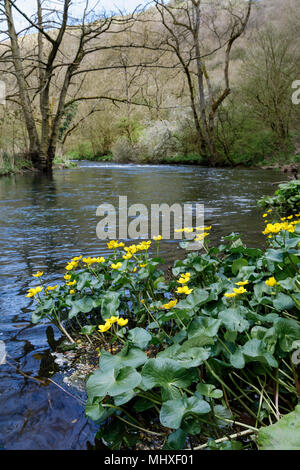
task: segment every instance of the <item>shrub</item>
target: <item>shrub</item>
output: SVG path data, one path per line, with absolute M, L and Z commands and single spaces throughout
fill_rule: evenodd
M 290 181 L 290 182 L 279 185 L 279 189 L 275 192 L 274 196 L 269 196 L 261 198 L 258 202 L 259 206 L 266 209 L 275 209 L 279 215 L 283 215 L 294 214 L 299 211 L 300 207 L 300 180 Z
M 130 143 L 126 137 L 122 137 L 118 140 L 112 146 L 112 153 L 116 162 L 123 163 L 132 162 L 137 161 L 138 157 L 138 152 L 135 146 Z

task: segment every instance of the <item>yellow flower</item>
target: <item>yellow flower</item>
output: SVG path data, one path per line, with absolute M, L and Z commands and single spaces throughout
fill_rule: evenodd
M 43 272 L 39 271 L 35 274 L 33 274 L 33 277 L 37 278 L 43 276 Z
M 48 291 L 52 291 L 57 289 L 58 287 L 58 285 L 55 286 L 51 287 L 53 286 L 48 286 L 47 289 Z
M 207 232 L 202 233 L 204 234 L 198 234 L 194 240 L 195 241 L 201 241 L 208 236 L 209 236 L 209 233 Z
M 246 281 L 242 281 L 235 283 L 235 284 L 239 286 L 243 286 L 249 284 L 249 282 L 247 279 Z
M 242 294 L 247 292 L 247 290 L 243 287 L 242 287 L 238 288 L 239 289 L 235 288 L 233 289 L 234 293 L 236 293 L 238 295 Z
M 177 283 L 184 284 L 188 283 L 190 281 L 190 277 L 191 275 L 188 271 L 188 273 L 183 274 L 182 273 L 180 278 L 177 282 Z
M 228 298 L 232 298 L 238 296 L 236 295 L 240 295 L 244 293 L 247 293 L 247 290 L 242 287 L 238 287 L 240 288 L 235 288 L 234 287 L 233 292 L 229 293 L 225 293 L 224 296 L 224 297 Z
M 269 215 L 266 213 L 264 215 L 263 213 L 263 218 L 265 218 Z
M 226 293 L 223 295 L 227 298 L 232 298 L 237 296 L 237 294 L 233 292 L 234 293 Z
M 89 266 L 95 263 L 95 258 L 87 257 L 89 258 L 83 258 L 83 260 L 82 261 Z
M 144 241 L 142 242 L 136 247 L 138 251 L 145 251 L 143 250 L 147 251 L 149 249 L 152 242 L 150 241 Z
M 123 259 L 126 260 L 127 260 L 131 259 L 133 255 L 132 254 L 128 252 L 126 255 L 123 255 Z
M 199 231 L 210 231 L 212 228 L 212 226 L 205 226 L 203 227 L 196 227 L 196 230 Z
M 184 286 L 182 287 L 178 287 L 176 293 L 180 294 L 184 294 L 188 295 L 188 294 L 192 293 L 193 289 L 189 289 L 188 286 Z
M 67 282 L 68 281 L 72 278 L 72 276 L 67 274 L 64 276 L 64 278 Z
M 153 240 L 158 241 L 162 240 L 162 236 L 160 235 L 156 236 L 155 237 L 154 235 Z
M 166 309 L 170 309 L 174 307 L 178 302 L 178 300 L 172 300 L 168 303 L 163 305 L 163 308 Z
M 273 287 L 277 285 L 278 285 L 278 283 L 274 277 L 270 277 L 269 279 L 265 281 L 265 284 L 268 286 Z
M 122 327 L 127 325 L 128 323 L 128 319 L 126 319 L 120 318 L 117 323 L 118 323 L 118 325 Z
M 42 286 L 39 286 L 35 288 L 30 288 L 28 291 L 27 295 L 25 296 L 29 298 L 34 297 L 40 292 L 44 289 L 43 288 Z
M 139 266 L 142 268 L 146 267 L 148 265 L 146 264 L 140 264 Z
M 76 268 L 77 268 L 78 264 L 79 263 L 75 261 L 71 261 L 66 267 L 65 269 L 68 271 L 70 271 Z
M 112 324 L 116 323 L 119 319 L 119 317 L 113 316 L 106 321 L 109 322 L 111 324 Z
M 136 245 L 132 245 L 128 247 L 124 247 L 124 250 L 129 254 L 133 255 L 138 251 Z
M 112 263 L 111 268 L 115 270 L 117 270 L 121 268 L 122 267 L 122 263 L 121 262 L 117 262 L 119 263 L 113 264 Z
M 75 290 L 70 290 L 69 294 L 70 292 L 70 296 L 71 295 L 75 294 Z
M 137 270 L 137 267 L 135 266 L 133 270 L 134 274 Z
M 82 256 L 77 256 L 79 257 L 75 257 L 71 260 L 74 261 L 76 262 L 81 260 L 82 258 Z
M 77 284 L 77 282 L 75 279 L 74 281 L 68 282 L 65 284 L 68 286 L 73 286 Z
M 265 229 L 262 233 L 265 235 L 272 235 L 280 233 L 282 231 L 287 231 L 291 233 L 293 233 L 295 230 L 295 225 L 291 224 L 293 223 L 286 222 L 281 223 L 267 224 L 266 228 Z
M 107 331 L 111 328 L 111 323 L 107 321 L 106 322 L 104 325 L 99 325 L 98 328 L 101 333 L 103 333 Z
M 140 302 L 143 304 L 145 303 L 145 300 L 143 299 L 142 298 Z
M 108 249 L 112 249 L 114 250 L 120 247 L 125 247 L 125 244 L 122 242 L 112 240 L 108 243 L 107 244 Z

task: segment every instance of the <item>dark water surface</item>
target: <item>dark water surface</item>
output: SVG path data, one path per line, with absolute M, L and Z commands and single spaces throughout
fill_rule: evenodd
M 274 184 L 286 178 L 277 171 L 233 169 L 208 169 L 190 166 L 158 166 L 102 164 L 83 162 L 80 168 L 72 170 L 56 170 L 52 177 L 30 174 L 0 178 L 0 339 L 6 343 L 10 363 L 17 361 L 21 370 L 33 377 L 44 377 L 49 373 L 49 346 L 46 335 L 47 325 L 32 325 L 30 321 L 32 302 L 25 296 L 27 289 L 36 283 L 32 276 L 38 269 L 44 270 L 47 283 L 60 280 L 67 260 L 77 255 L 103 255 L 107 253 L 106 244 L 97 239 L 95 229 L 99 220 L 96 216 L 96 207 L 105 202 L 118 205 L 118 195 L 128 195 L 128 204 L 141 203 L 148 205 L 158 203 L 205 203 L 206 224 L 213 225 L 212 239 L 216 241 L 233 231 L 240 232 L 247 246 L 263 246 L 261 213 L 256 206 L 257 199 L 274 191 Z M 73 398 L 67 395 L 51 383 L 47 387 L 24 377 L 11 366 L 7 364 L 0 366 L 0 448 L 9 449 L 87 449 L 87 441 L 92 442 L 96 427 L 84 417 L 84 408 Z M 181 254 L 175 242 L 163 242 L 162 253 L 169 262 Z M 63 373 L 58 371 L 50 377 L 67 388 L 63 381 Z M 70 392 L 78 397 L 84 398 L 77 389 L 68 388 Z

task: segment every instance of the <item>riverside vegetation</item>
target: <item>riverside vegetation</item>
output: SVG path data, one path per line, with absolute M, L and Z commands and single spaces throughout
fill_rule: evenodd
M 182 231 L 195 230 L 195 237 L 205 243 L 203 252 L 189 252 L 183 260 L 175 261 L 170 271 L 161 270 L 164 262 L 159 255 L 160 236 L 128 246 L 118 240 L 107 243 L 111 253 L 108 257 L 75 257 L 67 264 L 63 282 L 58 285 L 47 286 L 41 281 L 26 294 L 37 303 L 32 319 L 35 324 L 46 319 L 58 326 L 76 348 L 92 347 L 99 354 L 99 366 L 87 379 L 86 415 L 100 425 L 97 437 L 112 449 L 138 448 L 146 440 L 151 441 L 154 449 L 299 449 L 300 435 L 299 415 L 300 373 L 297 357 L 300 347 L 300 224 L 300 213 L 295 213 L 280 222 L 271 208 L 264 213 L 266 244 L 265 250 L 245 247 L 237 233 L 226 236 L 220 246 L 210 246 L 208 241 L 211 227 L 186 228 Z M 34 274 L 39 281 L 43 279 L 43 272 Z M 189 242 L 185 241 L 180 244 L 184 250 Z

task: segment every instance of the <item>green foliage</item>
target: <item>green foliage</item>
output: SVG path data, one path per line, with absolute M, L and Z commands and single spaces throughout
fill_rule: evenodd
M 185 155 L 186 154 L 177 154 L 173 156 L 167 157 L 164 158 L 162 162 L 164 163 L 173 164 L 202 164 L 206 163 L 205 159 L 198 153 L 196 152 L 192 152 Z
M 216 443 L 219 438 L 234 434 L 240 425 L 255 435 L 260 432 L 258 444 L 264 448 L 269 432 L 267 426 L 294 410 L 299 400 L 297 385 L 298 378 L 292 359 L 300 344 L 300 248 L 300 232 L 299 219 L 295 218 L 288 228 L 284 228 L 267 240 L 267 250 L 248 249 L 235 233 L 225 238 L 224 243 L 217 247 L 210 247 L 205 237 L 204 253 L 189 252 L 185 259 L 174 262 L 171 280 L 167 281 L 159 266 L 164 260 L 149 255 L 149 244 L 143 242 L 128 248 L 129 256 L 124 257 L 124 243 L 109 243 L 114 252 L 106 258 L 74 259 L 68 263 L 67 282 L 46 291 L 45 295 L 33 293 L 38 303 L 33 318 L 34 323 L 46 317 L 65 330 L 71 322 L 87 323 L 80 333 L 89 335 L 90 342 L 101 349 L 99 367 L 87 379 L 87 416 L 99 423 L 101 436 L 115 432 L 119 436 L 105 440 L 111 448 L 121 448 L 133 446 L 129 433 L 141 431 L 159 436 L 164 449 L 184 449 L 188 438 L 196 438 L 211 449 L 240 449 L 244 444 L 236 441 Z M 178 287 L 186 284 L 191 291 L 186 294 L 178 292 Z M 286 448 L 293 448 L 293 436 L 285 438 Z M 277 442 L 279 422 L 272 439 Z M 253 439 L 245 445 L 255 446 Z M 266 427 L 266 434 L 258 430 Z
M 19 173 L 26 170 L 32 169 L 32 164 L 26 157 L 21 155 L 17 156 L 4 152 L 0 157 L 0 176 L 11 175 L 9 174 Z
M 76 163 L 70 161 L 70 159 L 68 155 L 64 155 L 60 156 L 56 155 L 53 162 L 54 167 L 56 166 L 66 168 L 73 168 L 77 167 Z
M 294 411 L 283 417 L 276 423 L 260 430 L 258 434 L 258 445 L 260 450 L 300 450 L 300 405 L 298 405 Z
M 259 206 L 265 209 L 275 209 L 280 215 L 285 216 L 290 214 L 294 214 L 300 210 L 300 180 L 290 181 L 290 182 L 279 185 L 279 189 L 274 193 L 274 196 L 270 196 L 264 197 L 257 202 Z

